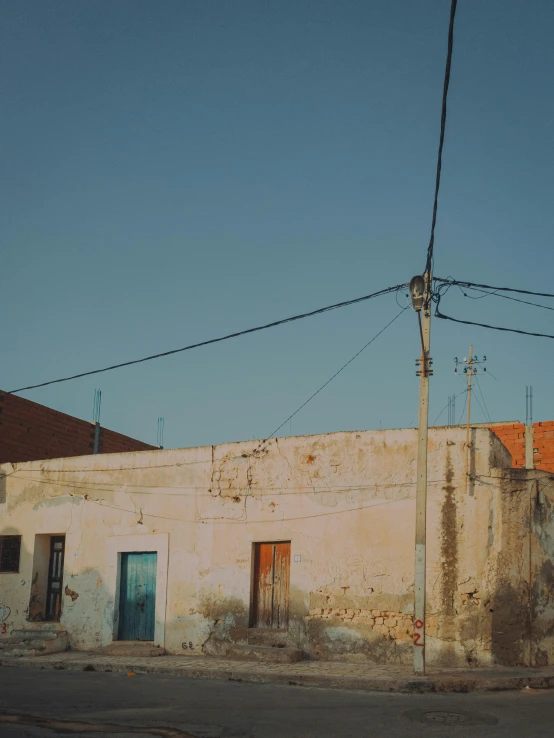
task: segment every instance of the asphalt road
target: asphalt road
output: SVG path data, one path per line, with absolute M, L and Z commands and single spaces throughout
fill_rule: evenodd
M 92 738 L 105 736 L 123 738 L 140 735 L 150 738 L 373 738 L 421 737 L 454 738 L 461 736 L 496 738 L 554 736 L 554 691 L 532 691 L 443 695 L 415 695 L 372 693 L 256 684 L 150 675 L 129 676 L 115 673 L 54 671 L 0 667 L 0 738 L 51 738 L 55 735 Z

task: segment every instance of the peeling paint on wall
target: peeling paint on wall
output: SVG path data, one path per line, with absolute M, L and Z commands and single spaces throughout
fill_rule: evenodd
M 117 634 L 118 595 L 107 592 L 108 570 L 117 570 L 117 561 L 109 560 L 108 541 L 155 532 L 169 536 L 169 550 L 164 647 L 171 653 L 225 655 L 233 645 L 250 643 L 299 648 L 310 658 L 382 663 L 410 662 L 412 647 L 414 515 L 416 433 L 412 430 L 328 434 L 198 448 L 82 457 L 21 464 L 6 474 L 6 502 L 0 505 L 0 535 L 6 530 L 23 536 L 20 578 L 1 580 L 3 602 L 10 608 L 13 628 L 44 616 L 45 545 L 50 535 L 66 535 L 66 557 L 61 625 L 68 631 L 72 648 L 91 649 L 108 645 Z M 428 661 L 456 665 L 500 663 L 554 663 L 554 614 L 552 557 L 554 553 L 553 488 L 544 484 L 542 504 L 528 498 L 526 470 L 511 470 L 509 455 L 488 429 L 475 429 L 472 450 L 473 498 L 465 494 L 463 429 L 445 428 L 430 430 L 428 518 Z M 254 543 L 291 541 L 289 627 L 275 633 L 249 627 L 252 590 L 252 554 Z

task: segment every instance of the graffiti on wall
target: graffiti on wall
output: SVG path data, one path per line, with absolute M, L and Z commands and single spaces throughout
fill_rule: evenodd
M 0 604 L 0 635 L 7 635 L 9 627 L 7 621 L 11 612 L 10 608 L 4 604 Z

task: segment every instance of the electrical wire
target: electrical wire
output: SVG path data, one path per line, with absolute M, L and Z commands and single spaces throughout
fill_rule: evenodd
M 400 502 L 404 501 L 410 498 L 410 494 L 401 498 L 383 501 L 351 508 L 309 515 L 289 517 L 280 517 L 272 519 L 258 520 L 259 519 L 250 520 L 243 518 L 203 518 L 192 520 L 188 520 L 167 516 L 158 515 L 145 512 L 142 510 L 138 511 L 107 504 L 103 500 L 86 499 L 85 502 L 99 505 L 101 507 L 109 508 L 143 517 L 169 520 L 175 523 L 204 524 L 248 524 L 279 523 L 310 519 L 352 512 L 356 512 L 367 509 Z
M 454 32 L 454 23 L 457 5 L 457 0 L 452 0 L 451 3 L 447 55 L 445 70 L 442 99 L 441 122 L 438 155 L 437 160 L 436 177 L 431 230 L 426 262 L 425 272 L 430 274 L 432 270 L 436 221 L 437 221 L 438 199 L 440 187 L 442 164 L 442 159 L 445 135 L 447 114 L 447 99 L 450 80 L 453 48 Z
M 483 401 L 483 404 L 486 411 L 486 415 L 488 418 L 488 422 L 491 423 L 493 422 L 487 406 L 483 391 L 482 390 L 479 379 L 478 375 L 475 375 L 476 383 L 480 394 Z
M 468 289 L 484 293 L 486 293 L 479 297 L 473 297 L 464 292 L 462 287 L 459 285 L 457 285 L 464 295 L 466 297 L 470 299 L 479 300 L 485 297 L 490 296 L 494 296 L 524 304 L 541 308 L 548 310 L 554 311 L 554 307 L 548 306 L 514 297 L 505 294 L 501 294 L 497 292 L 488 292 L 488 291 L 473 287 Z
M 488 419 L 478 394 L 476 392 L 475 394 L 475 398 L 481 410 L 485 423 L 490 422 Z
M 313 399 L 328 385 L 367 348 L 390 326 L 409 308 L 406 306 L 391 320 L 357 352 L 301 405 L 268 436 L 260 445 L 262 445 L 270 439 L 284 426 L 294 417 Z
M 540 292 L 508 287 L 500 287 L 483 284 L 457 280 L 450 277 L 446 278 L 434 277 L 433 280 L 447 286 L 458 286 L 470 288 L 481 288 L 498 292 L 512 292 L 543 297 L 554 298 L 554 293 L 548 293 Z
M 458 422 L 458 425 L 462 424 L 461 423 L 461 421 L 464 415 L 467 404 L 467 399 L 468 393 L 466 389 L 465 391 L 465 397 L 464 404 L 460 418 Z
M 536 337 L 542 337 L 552 339 L 554 339 L 554 335 L 527 331 L 518 329 L 495 326 L 478 322 L 459 319 L 441 313 L 437 304 L 435 311 L 435 316 L 438 318 L 462 324 L 476 326 L 504 332 L 508 332 Z
M 470 289 L 478 291 L 485 292 L 485 294 L 478 296 L 475 297 L 463 291 L 463 288 L 458 285 L 457 285 L 464 296 L 470 299 L 475 300 L 481 300 L 489 296 L 497 295 L 498 297 L 498 292 L 489 292 L 482 290 L 477 290 L 477 288 L 468 288 Z
M 130 494 L 180 497 L 187 498 L 205 497 L 211 499 L 230 500 L 227 496 L 213 493 L 213 487 L 203 486 L 181 486 L 115 483 L 110 483 L 87 481 L 75 481 L 19 476 L 13 480 L 77 490 L 114 493 L 124 491 L 131 490 Z M 237 486 L 232 488 L 233 492 L 237 494 L 248 492 L 250 496 L 279 498 L 283 496 L 298 495 L 308 492 L 318 495 L 325 493 L 341 493 L 372 491 L 378 489 L 388 489 L 415 486 L 416 482 L 403 482 L 399 483 L 371 483 L 360 485 L 300 485 L 287 487 L 283 486 L 276 487 L 252 485 Z M 429 480 L 428 485 L 444 484 L 450 480 L 445 479 Z M 230 489 L 219 489 L 220 492 L 231 491 Z M 170 492 L 164 490 L 177 490 Z
M 404 295 L 407 299 L 407 305 L 404 306 L 399 303 L 398 297 L 400 293 L 400 290 L 396 290 L 395 297 L 398 307 L 402 308 L 405 307 L 409 307 L 411 303 L 409 292 Z
M 440 412 L 435 419 L 435 420 L 431 426 L 435 426 L 438 420 L 442 415 L 447 408 L 449 403 L 443 408 Z M 467 393 L 467 388 L 454 396 L 454 400 L 455 399 L 466 393 Z
M 405 284 L 400 284 L 354 299 L 345 301 L 314 310 L 306 313 L 300 314 L 259 326 L 239 331 L 219 337 L 206 340 L 180 348 L 113 365 L 99 369 L 91 370 L 66 377 L 39 383 L 12 390 L 5 394 L 12 394 L 53 384 L 64 382 L 137 364 L 202 347 L 208 345 L 228 340 L 306 318 L 358 303 L 380 296 L 394 292 L 405 287 Z

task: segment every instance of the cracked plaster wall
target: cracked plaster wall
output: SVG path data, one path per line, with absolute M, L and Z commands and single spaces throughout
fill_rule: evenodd
M 89 649 L 109 644 L 113 636 L 114 602 L 106 587 L 108 537 L 165 532 L 169 537 L 169 563 L 164 646 L 172 654 L 224 654 L 233 643 L 245 643 L 257 634 L 248 631 L 253 543 L 257 541 L 291 540 L 290 628 L 282 637 L 283 645 L 299 646 L 312 658 L 405 663 L 411 658 L 414 538 L 415 430 L 340 433 L 278 439 L 262 445 L 254 441 L 210 447 L 60 459 L 5 466 L 8 502 L 0 505 L 0 530 L 20 530 L 25 544 L 18 576 L 0 574 L 1 600 L 19 614 L 10 627 L 22 627 L 30 602 L 35 534 L 66 534 L 65 587 L 77 597 L 64 595 L 62 619 L 74 648 Z M 473 429 L 472 472 L 475 478 L 467 491 L 464 470 L 464 430 L 450 427 L 430 431 L 428 518 L 428 661 L 452 665 L 502 662 L 513 643 L 503 644 L 498 610 L 504 610 L 523 635 L 513 640 L 520 661 L 525 655 L 525 635 L 521 626 L 525 596 L 529 601 L 529 559 L 524 556 L 528 532 L 521 494 L 514 488 L 509 453 L 488 429 Z M 545 503 L 535 537 L 536 613 L 538 640 L 533 649 L 544 662 L 553 660 L 552 606 L 544 591 L 549 576 L 554 530 L 549 508 Z

